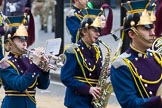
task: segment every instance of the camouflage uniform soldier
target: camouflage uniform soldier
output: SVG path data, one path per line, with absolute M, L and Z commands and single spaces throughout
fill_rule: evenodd
M 44 17 L 43 19 L 44 16 L 43 15 L 44 9 L 43 11 L 44 7 L 43 9 L 44 5 L 44 0 L 35 0 L 33 1 L 32 12 L 34 16 L 39 15 L 40 15 L 41 31 L 42 30 L 44 29 L 43 23 Z
M 52 32 L 56 31 L 55 30 L 55 10 L 56 0 L 45 0 L 44 11 L 44 32 L 47 33 L 48 32 L 47 28 L 48 24 L 48 20 L 49 12 L 51 12 L 52 20 Z

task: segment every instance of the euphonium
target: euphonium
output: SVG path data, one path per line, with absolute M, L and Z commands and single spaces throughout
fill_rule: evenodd
M 155 41 L 154 41 L 152 46 L 152 50 L 157 52 L 161 54 L 162 54 L 162 37 L 158 37 L 160 38 L 155 39 Z
M 162 54 L 162 37 L 160 37 L 156 39 L 155 40 L 152 45 L 152 50 L 160 54 L 161 56 Z M 156 96 L 162 95 L 162 85 L 161 83 L 157 91 Z
M 44 56 L 48 59 L 47 62 L 41 61 L 40 62 L 38 66 L 42 69 L 46 70 L 53 69 L 51 70 L 56 70 L 64 65 L 66 58 L 67 57 L 63 54 L 58 55 L 60 56 L 56 56 L 55 54 L 51 53 L 49 55 L 45 56 L 44 53 L 45 52 L 41 52 L 43 53 L 43 57 Z M 32 62 L 32 55 L 34 52 L 34 50 L 30 50 L 26 49 L 25 48 L 27 56 Z
M 106 108 L 106 107 L 108 103 L 108 101 L 113 90 L 111 82 L 108 80 L 109 75 L 107 75 L 107 73 L 110 61 L 110 50 L 111 50 L 108 45 L 107 45 L 100 40 L 97 41 L 99 42 L 105 46 L 107 50 L 107 53 L 105 57 L 104 63 L 101 70 L 98 82 L 96 86 L 101 87 L 102 96 L 101 94 L 100 98 L 95 99 L 95 98 L 92 99 L 92 103 L 94 106 L 94 108 Z

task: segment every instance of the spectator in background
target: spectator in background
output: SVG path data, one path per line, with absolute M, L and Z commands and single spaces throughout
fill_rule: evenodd
M 44 26 L 44 32 L 47 33 L 48 31 L 48 20 L 49 12 L 51 12 L 52 20 L 52 24 L 51 22 L 52 28 L 52 30 L 50 31 L 54 32 L 55 30 L 55 10 L 56 0 L 45 0 L 44 9 L 44 22 L 43 20 Z
M 27 0 L 26 6 L 24 7 L 27 7 L 31 9 L 32 8 L 32 4 L 34 0 Z
M 44 30 L 44 25 L 43 24 L 44 18 L 43 13 L 44 15 L 44 8 L 45 0 L 34 0 L 32 6 L 32 14 L 35 16 L 39 15 L 40 17 L 41 30 Z
M 4 25 L 3 22 L 4 19 L 2 13 L 0 13 L 0 61 L 3 57 L 3 53 L 2 42 L 2 37 L 4 34 L 7 28 L 7 25 Z M 2 11 L 2 0 L 0 2 L 0 8 L 1 6 L 0 11 Z
M 0 0 L 0 11 L 2 11 L 2 6 L 3 0 Z
M 26 6 L 27 0 L 4 0 L 3 13 L 4 15 L 9 16 L 19 16 L 24 14 L 25 4 Z
M 111 7 L 111 8 L 115 9 L 117 6 L 118 0 L 105 0 L 107 4 L 108 3 Z M 92 0 L 92 1 L 93 1 L 94 0 Z
M 7 28 L 8 27 L 7 24 L 5 25 L 1 23 L 0 24 L 0 61 L 3 57 L 3 53 L 2 40 L 2 36 L 4 35 Z M 2 20 L 2 16 L 0 16 L 0 23 Z
M 111 8 L 115 9 L 117 6 L 117 0 L 110 0 L 110 4 Z
M 160 36 L 162 36 L 162 19 L 161 21 L 162 15 L 162 0 L 156 0 L 157 7 L 156 10 L 156 16 L 155 29 L 155 35 L 159 37 Z

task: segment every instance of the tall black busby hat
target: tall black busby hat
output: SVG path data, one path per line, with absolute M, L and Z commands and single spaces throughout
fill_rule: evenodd
M 154 8 L 155 6 L 153 2 L 152 4 L 150 0 L 140 0 L 138 1 L 127 1 L 127 2 L 122 4 L 122 5 L 127 11 L 127 15 L 124 20 L 124 29 L 127 29 L 125 30 L 132 28 L 130 27 L 135 27 L 139 25 L 142 25 L 149 29 L 149 28 L 153 28 L 153 25 L 156 20 L 156 18 L 154 12 Z

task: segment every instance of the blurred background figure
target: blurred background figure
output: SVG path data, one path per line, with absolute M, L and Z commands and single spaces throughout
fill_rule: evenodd
M 26 6 L 24 7 L 27 7 L 31 9 L 32 8 L 32 4 L 34 0 L 27 0 Z
M 2 6 L 3 0 L 0 0 L 0 11 L 2 11 Z
M 48 31 L 48 19 L 49 13 L 51 13 L 52 19 L 52 30 L 50 31 L 54 32 L 55 30 L 55 10 L 56 0 L 45 0 L 44 9 L 44 22 L 43 20 L 44 24 L 44 32 L 47 33 Z
M 3 49 L 2 45 L 3 47 L 2 40 L 2 36 L 4 35 L 7 28 L 8 27 L 6 23 L 4 26 L 3 19 L 4 19 L 1 13 L 0 14 L 0 61 L 3 57 Z
M 95 8 L 100 9 L 102 5 L 106 2 L 107 3 L 106 1 L 109 1 L 107 0 L 88 0 L 93 4 L 93 8 Z
M 66 27 L 68 32 L 71 36 L 71 41 L 72 43 L 76 43 L 79 39 L 79 37 L 77 37 L 77 32 L 80 25 L 81 19 L 82 21 L 83 16 L 81 12 L 82 9 L 86 8 L 88 0 L 72 0 L 73 4 L 71 8 L 67 14 L 65 22 L 66 22 Z
M 162 13 L 162 0 L 156 0 L 157 7 L 156 10 L 156 16 L 155 29 L 155 35 L 159 37 L 162 36 L 162 28 L 161 30 L 162 26 L 162 19 L 161 21 Z
M 111 7 L 111 8 L 115 9 L 117 6 L 117 0 L 109 0 L 110 3 L 109 3 Z
M 119 0 L 105 0 L 105 2 L 109 4 L 111 7 L 112 8 L 114 9 L 117 8 Z
M 4 2 L 3 6 L 4 4 L 3 9 L 3 14 L 7 16 L 19 16 L 24 14 L 25 4 L 26 6 L 27 0 L 4 0 Z
M 2 36 L 4 35 L 6 28 L 5 26 L 4 28 L 3 20 L 3 16 L 1 12 L 0 15 L 0 61 L 3 57 L 3 53 L 2 42 Z M 0 11 L 2 11 L 2 2 L 4 1 L 0 0 Z
M 39 15 L 40 17 L 41 30 L 45 30 L 44 29 L 43 23 L 44 19 L 43 13 L 44 15 L 44 9 L 43 11 L 44 7 L 43 9 L 45 1 L 46 0 L 34 0 L 32 6 L 32 14 L 35 16 Z

